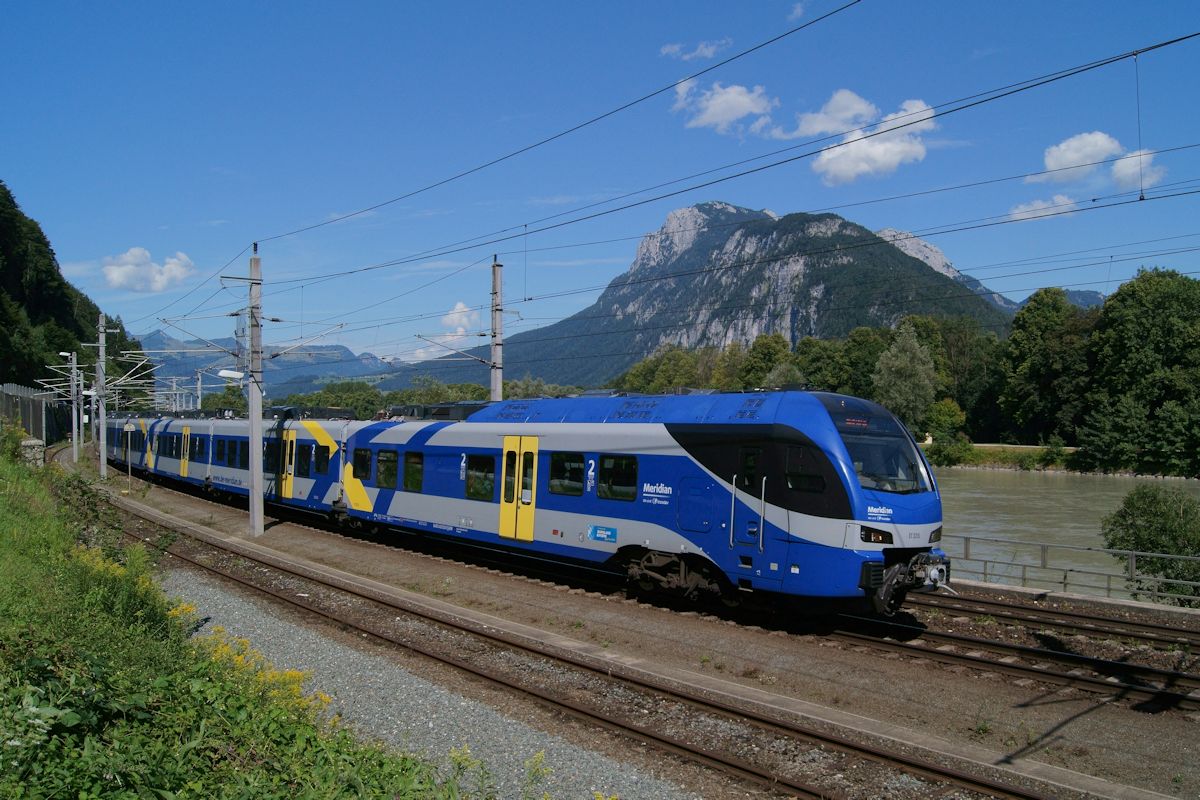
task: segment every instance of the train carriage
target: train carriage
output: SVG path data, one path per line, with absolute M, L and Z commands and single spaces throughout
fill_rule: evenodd
M 646 587 L 728 596 L 740 590 L 809 597 L 869 599 L 880 612 L 894 612 L 908 590 L 935 590 L 948 579 L 949 561 L 937 547 L 941 534 L 941 503 L 933 473 L 905 427 L 881 406 L 853 397 L 825 393 L 767 392 L 762 393 L 520 400 L 482 405 L 461 420 L 355 421 L 286 419 L 264 422 L 264 488 L 267 501 L 329 514 L 350 524 L 407 529 L 505 546 L 541 556 L 610 565 Z M 110 458 L 164 477 L 244 496 L 249 488 L 247 420 L 133 420 L 135 430 L 146 431 L 144 451 L 110 437 Z

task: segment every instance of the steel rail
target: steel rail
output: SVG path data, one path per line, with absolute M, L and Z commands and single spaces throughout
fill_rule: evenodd
M 1089 635 L 1102 634 L 1170 647 L 1186 646 L 1200 649 L 1200 631 L 1182 629 L 1158 623 L 1122 620 L 1109 616 L 1059 609 L 1048 609 L 1016 603 L 1008 603 L 990 599 L 934 596 L 910 594 L 906 599 L 906 605 L 942 610 L 956 611 L 967 614 L 983 614 L 1024 624 L 1034 624 Z

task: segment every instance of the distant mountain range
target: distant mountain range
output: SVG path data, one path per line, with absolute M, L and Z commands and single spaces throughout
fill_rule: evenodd
M 329 382 L 385 375 L 390 369 L 387 363 L 369 353 L 355 354 L 345 346 L 308 344 L 299 351 L 272 357 L 273 348 L 264 344 L 263 374 L 270 402 L 293 393 L 310 392 Z M 237 359 L 234 354 L 239 352 L 237 339 L 232 337 L 215 339 L 210 341 L 175 339 L 159 329 L 137 337 L 144 351 L 162 365 L 156 372 L 161 384 L 175 378 L 181 388 L 194 392 L 197 370 L 208 372 L 200 377 L 203 385 L 213 388 L 225 383 L 214 375 L 219 369 L 235 369 Z
M 908 314 L 967 316 L 1000 332 L 1022 306 L 956 269 L 939 247 L 905 232 L 889 228 L 874 232 L 834 214 L 775 214 L 714 201 L 671 211 L 660 230 L 644 238 L 628 271 L 614 279 L 591 307 L 554 324 L 508 337 L 504 349 L 505 374 L 510 378 L 529 376 L 564 385 L 596 386 L 604 384 L 665 344 L 724 347 L 735 341 L 749 343 L 760 334 L 779 333 L 793 343 L 804 337 L 841 337 L 859 326 L 892 326 Z M 311 391 L 332 380 L 369 379 L 385 390 L 409 387 L 414 373 L 449 382 L 487 383 L 487 367 L 452 356 L 424 363 L 420 370 L 396 369 L 367 352 L 358 356 L 342 346 L 307 346 L 301 354 L 289 354 L 264 361 L 264 377 L 272 396 Z M 195 370 L 232 362 L 230 356 L 215 353 L 166 355 L 159 376 L 194 376 Z M 177 341 L 157 331 L 140 338 L 146 350 L 195 349 L 204 343 Z M 1100 293 L 1071 291 L 1070 301 L 1085 307 L 1104 302 Z M 489 348 L 484 346 L 466 352 L 486 360 Z M 234 338 L 215 343 L 234 351 Z

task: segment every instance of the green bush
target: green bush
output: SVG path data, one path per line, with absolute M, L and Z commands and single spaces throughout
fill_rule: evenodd
M 1102 520 L 1102 531 L 1107 548 L 1173 555 L 1194 556 L 1200 554 L 1200 502 L 1182 489 L 1142 483 L 1127 494 L 1118 510 Z M 1200 582 L 1200 562 L 1137 556 L 1138 572 L 1164 579 Z M 1180 605 L 1200 605 L 1200 588 L 1162 584 L 1152 579 L 1141 579 L 1134 582 L 1134 588 L 1155 590 L 1173 595 L 1172 601 Z
M 1065 465 L 1067 458 L 1064 440 L 1056 434 L 1051 436 L 1038 455 L 1038 463 L 1041 468 L 1045 469 Z
M 13 462 L 19 461 L 21 457 L 21 442 L 29 436 L 20 426 L 7 419 L 0 419 L 0 458 Z
M 928 447 L 926 452 L 929 459 L 935 466 L 951 466 L 970 461 L 974 453 L 975 449 L 965 434 L 959 433 L 951 437 L 935 437 L 934 443 Z

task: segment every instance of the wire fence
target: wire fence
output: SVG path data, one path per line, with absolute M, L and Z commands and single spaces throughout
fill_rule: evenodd
M 70 430 L 70 412 L 65 401 L 56 399 L 53 393 L 19 385 L 5 383 L 0 389 L 0 426 L 12 424 L 18 426 L 32 437 L 49 444 L 66 439 Z
M 943 540 L 943 548 L 952 559 L 954 576 L 979 580 L 984 582 L 1119 598 L 1154 601 L 1181 605 L 1200 606 L 1200 582 L 1166 575 L 1200 574 L 1200 557 L 1011 540 L 988 537 L 946 534 Z

